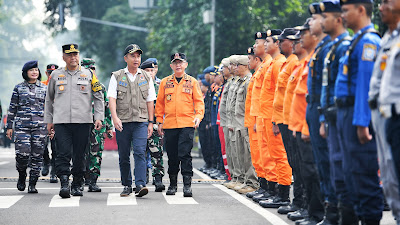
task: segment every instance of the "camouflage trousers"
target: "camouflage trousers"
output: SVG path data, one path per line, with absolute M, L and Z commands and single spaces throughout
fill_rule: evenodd
M 100 173 L 102 158 L 102 153 L 104 149 L 104 143 L 105 141 L 104 132 L 98 131 L 94 129 L 93 128 L 90 134 L 89 159 L 89 170 L 90 174 L 95 174 L 100 177 Z
M 45 126 L 38 126 L 40 127 L 28 128 L 24 128 L 16 127 L 15 130 L 14 143 L 15 141 L 16 166 L 17 171 L 21 172 L 26 171 L 29 166 L 30 169 L 29 174 L 33 177 L 37 177 L 39 176 L 43 161 L 43 155 L 45 147 L 47 135 L 47 130 Z
M 153 131 L 152 135 L 147 141 L 147 150 L 150 154 L 152 167 L 153 167 L 152 174 L 152 176 L 159 175 L 164 176 L 163 155 L 163 140 L 161 136 L 159 136 L 157 129 L 157 125 L 153 125 Z

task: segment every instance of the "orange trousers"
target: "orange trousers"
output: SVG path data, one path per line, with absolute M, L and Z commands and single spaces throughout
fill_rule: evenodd
M 267 139 L 267 149 L 268 153 L 261 156 L 273 160 L 276 166 L 275 171 L 277 175 L 277 182 L 282 185 L 291 185 L 292 179 L 292 169 L 288 163 L 287 154 L 284 147 L 282 138 L 280 133 L 275 136 L 272 129 L 272 124 L 271 119 L 263 119 L 265 131 L 265 135 Z
M 261 166 L 260 159 L 260 150 L 259 150 L 257 134 L 254 130 L 253 127 L 252 128 L 248 128 L 249 136 L 250 150 L 252 161 L 253 166 L 257 175 L 257 177 L 264 178 L 264 172 Z
M 258 118 L 256 119 L 257 141 L 258 139 L 259 153 L 258 158 L 255 160 L 259 162 L 263 172 L 261 177 L 265 178 L 266 180 L 274 182 L 278 182 L 278 179 L 275 167 L 276 166 L 275 162 L 269 155 L 268 149 L 267 146 L 267 139 L 265 134 L 265 130 L 262 118 Z

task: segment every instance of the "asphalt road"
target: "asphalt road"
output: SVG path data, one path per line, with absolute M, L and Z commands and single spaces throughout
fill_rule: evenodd
M 149 194 L 141 198 L 137 198 L 133 196 L 126 198 L 119 197 L 122 187 L 119 179 L 118 154 L 114 151 L 104 151 L 103 156 L 102 174 L 98 183 L 102 189 L 102 193 L 89 193 L 86 186 L 83 197 L 73 197 L 69 199 L 61 199 L 58 195 L 60 183 L 52 184 L 48 182 L 48 177 L 41 177 L 37 185 L 38 194 L 30 194 L 26 192 L 21 192 L 16 189 L 17 173 L 15 166 L 14 152 L 13 148 L 0 148 L 0 224 L 9 225 L 27 224 L 31 225 L 48 224 L 94 224 L 98 225 L 107 224 L 122 224 L 131 222 L 135 224 L 153 224 L 200 225 L 249 224 L 256 225 L 260 224 L 283 225 L 295 224 L 283 215 L 278 214 L 275 209 L 264 209 L 245 197 L 222 186 L 220 181 L 215 181 L 195 169 L 192 186 L 193 192 L 193 198 L 183 198 L 181 176 L 177 196 L 165 196 L 165 192 L 161 193 L 154 192 L 154 186 L 149 184 Z M 395 224 L 390 212 L 384 212 L 384 218 L 380 224 L 384 225 Z M 196 169 L 204 163 L 200 158 L 193 158 L 193 164 Z M 168 184 L 168 176 L 164 176 L 164 183 Z M 168 160 L 165 156 L 165 165 Z

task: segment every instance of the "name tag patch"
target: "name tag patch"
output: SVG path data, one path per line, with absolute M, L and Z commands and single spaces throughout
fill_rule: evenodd
M 119 81 L 118 85 L 125 87 L 129 86 L 128 85 L 128 83 L 127 82 Z
M 141 82 L 137 85 L 141 86 L 147 84 L 147 81 L 142 81 L 144 82 Z
M 166 82 L 165 88 L 174 88 L 174 83 L 172 82 Z

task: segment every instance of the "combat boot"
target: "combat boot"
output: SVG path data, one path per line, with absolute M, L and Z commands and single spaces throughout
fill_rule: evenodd
M 88 193 L 89 192 L 101 192 L 101 189 L 102 188 L 98 187 L 97 182 L 98 176 L 95 174 L 90 174 L 89 181 Z
M 41 173 L 42 171 L 42 176 L 47 176 L 49 173 L 50 162 L 44 162 L 43 167 Z
M 359 224 L 359 220 L 358 216 L 355 213 L 354 209 L 350 206 L 345 205 L 340 202 L 339 201 L 338 207 L 339 223 L 337 224 L 342 225 L 357 225 Z
M 262 201 L 274 198 L 275 197 L 277 193 L 276 191 L 276 187 L 277 183 L 275 182 L 268 181 L 268 183 L 267 187 L 268 187 L 267 191 L 260 195 L 257 195 L 252 198 L 253 200 L 254 201 L 258 203 L 261 201 Z
M 267 189 L 267 185 L 264 185 L 268 183 L 267 182 L 265 178 L 258 178 L 258 180 L 260 184 L 260 188 L 257 190 L 253 192 L 248 193 L 247 192 L 246 197 L 251 198 L 252 198 L 257 195 L 263 194 L 266 190 Z
M 186 197 L 192 197 L 192 191 L 191 187 L 192 177 L 190 176 L 183 176 L 183 181 L 184 185 L 183 190 L 183 196 Z
M 163 192 L 161 191 L 165 190 L 165 186 L 162 182 L 162 178 L 160 174 L 156 174 L 158 175 L 155 175 L 154 181 L 155 187 L 155 192 Z
M 50 177 L 50 183 L 58 183 L 58 181 L 57 177 L 55 173 L 55 169 L 54 166 L 51 166 Z
M 259 205 L 265 208 L 278 208 L 281 206 L 286 206 L 290 204 L 289 194 L 290 190 L 290 185 L 279 185 L 278 188 L 278 194 L 276 198 L 266 200 L 262 201 L 259 202 Z
M 336 206 L 336 205 L 328 203 L 330 202 L 325 202 L 324 208 L 325 212 L 325 214 L 323 220 L 319 223 L 316 225 L 337 225 L 338 223 L 339 218 L 338 215 L 338 210 Z
M 74 175 L 73 180 L 71 184 L 71 195 L 76 196 L 83 196 L 83 194 L 81 190 L 81 186 L 82 187 L 84 182 L 83 181 L 83 177 L 79 177 L 75 176 Z
M 177 175 L 169 175 L 170 182 L 170 186 L 169 186 L 167 191 L 166 194 L 167 195 L 175 195 L 175 194 L 177 191 Z
M 29 178 L 28 193 L 38 193 L 38 192 L 35 186 L 36 186 L 36 185 L 38 178 L 37 176 L 30 176 Z
M 26 171 L 19 171 L 19 176 L 17 184 L 17 189 L 20 191 L 24 191 L 26 187 L 26 178 L 27 174 Z
M 60 189 L 59 196 L 63 198 L 70 198 L 70 193 L 69 176 L 67 175 L 61 175 L 60 178 L 61 187 Z

